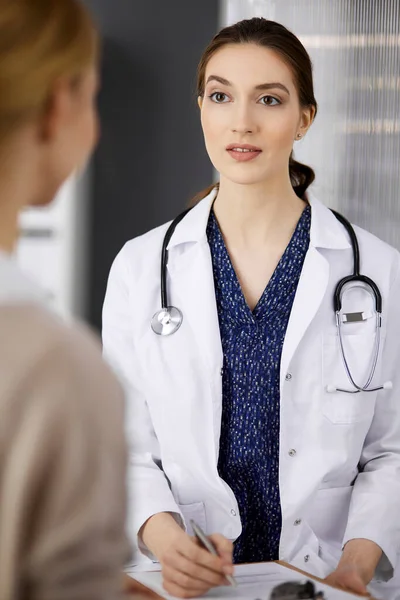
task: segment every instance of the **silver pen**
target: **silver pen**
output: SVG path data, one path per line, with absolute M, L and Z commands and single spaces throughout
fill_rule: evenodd
M 218 553 L 214 545 L 211 541 L 202 530 L 199 525 L 192 520 L 190 520 L 191 526 L 196 537 L 205 549 L 215 556 L 218 556 Z M 225 573 L 225 577 L 232 587 L 237 587 L 237 583 L 235 579 L 232 575 L 226 574 Z

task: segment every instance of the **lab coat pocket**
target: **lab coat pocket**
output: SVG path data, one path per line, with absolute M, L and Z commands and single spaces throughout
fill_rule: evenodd
M 191 518 L 203 531 L 207 532 L 205 506 L 203 502 L 194 502 L 196 503 L 184 504 L 178 504 L 180 510 L 183 516 L 184 521 L 187 533 L 192 536 L 194 535 L 190 522 Z
M 323 337 L 323 413 L 332 423 L 349 424 L 372 419 L 377 392 L 346 393 L 335 388 L 352 391 L 354 387 L 349 380 L 343 358 L 338 334 L 328 334 Z M 343 335 L 343 344 L 346 360 L 351 374 L 357 385 L 364 386 L 372 369 L 375 352 L 375 333 L 370 332 L 366 334 Z M 369 388 L 380 383 L 381 360 L 379 355 L 374 376 Z M 383 339 L 381 339 L 380 348 L 383 344 Z

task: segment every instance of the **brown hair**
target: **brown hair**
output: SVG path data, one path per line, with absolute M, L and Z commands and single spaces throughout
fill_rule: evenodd
M 311 60 L 306 50 L 297 37 L 281 24 L 262 18 L 253 18 L 248 20 L 244 20 L 223 29 L 214 37 L 204 52 L 198 65 L 197 80 L 197 95 L 203 98 L 205 85 L 205 74 L 208 63 L 212 56 L 225 45 L 250 43 L 265 47 L 277 53 L 287 64 L 291 68 L 298 94 L 301 107 L 313 107 L 317 113 L 317 103 L 314 96 Z M 289 159 L 289 172 L 292 185 L 297 196 L 303 198 L 308 187 L 315 179 L 314 171 L 308 166 L 295 161 L 292 152 Z M 216 185 L 212 185 L 194 198 L 191 203 L 192 205 L 204 198 Z
M 78 0 L 0 0 L 0 145 L 18 127 L 36 116 L 45 108 L 53 83 L 60 77 L 70 77 L 72 81 L 77 78 L 88 68 L 96 63 L 98 52 L 98 36 L 93 22 L 87 11 Z

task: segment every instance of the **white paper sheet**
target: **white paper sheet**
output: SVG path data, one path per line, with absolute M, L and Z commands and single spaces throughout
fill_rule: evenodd
M 304 581 L 305 579 L 300 573 L 275 563 L 259 563 L 248 565 L 240 565 L 235 568 L 235 578 L 239 584 L 236 589 L 229 586 L 215 588 L 209 591 L 203 598 L 208 598 L 217 599 L 221 598 L 239 600 L 269 600 L 272 589 L 277 585 L 286 581 Z M 160 571 L 156 572 L 131 573 L 132 577 L 167 600 L 172 600 L 175 598 L 167 594 L 163 588 L 162 583 L 162 576 Z M 315 581 L 317 591 L 323 591 L 325 595 L 325 600 L 360 600 L 359 596 L 340 591 Z

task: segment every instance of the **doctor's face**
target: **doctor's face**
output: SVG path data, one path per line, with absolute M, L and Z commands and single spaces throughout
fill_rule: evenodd
M 212 163 L 222 176 L 238 184 L 258 184 L 278 178 L 288 177 L 288 164 L 294 141 L 298 133 L 304 134 L 311 121 L 310 109 L 301 109 L 291 70 L 278 54 L 267 48 L 250 43 L 248 44 L 230 44 L 217 51 L 208 62 L 205 75 L 204 97 L 199 98 L 201 118 L 206 147 Z

